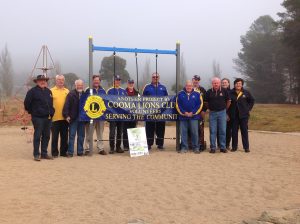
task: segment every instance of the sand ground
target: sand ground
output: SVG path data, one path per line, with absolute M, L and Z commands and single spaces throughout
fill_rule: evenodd
M 96 155 L 89 157 L 58 158 L 52 161 L 33 162 L 32 157 L 32 144 L 26 142 L 27 135 L 18 127 L 1 127 L 0 132 L 0 223 L 41 223 L 45 224 L 60 223 L 98 223 L 116 224 L 127 223 L 131 220 L 141 219 L 148 223 L 204 223 L 208 224 L 225 223 L 239 223 L 245 219 L 259 216 L 265 209 L 287 207 L 300 205 L 300 137 L 296 135 L 277 134 L 250 132 L 251 153 L 247 154 L 242 151 L 225 154 L 217 153 L 213 155 L 206 151 L 198 155 L 192 153 L 182 154 L 175 153 L 175 140 L 167 140 L 165 144 L 167 151 L 161 152 L 154 150 L 149 156 L 137 158 L 130 158 L 128 153 L 104 156 Z M 175 133 L 174 127 L 167 127 L 166 137 L 174 137 Z M 108 128 L 104 132 L 107 139 Z M 109 142 L 105 142 L 106 149 Z M 208 136 L 206 129 L 206 141 Z

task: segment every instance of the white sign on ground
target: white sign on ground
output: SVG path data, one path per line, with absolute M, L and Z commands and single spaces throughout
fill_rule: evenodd
M 135 128 L 127 129 L 129 145 L 130 155 L 132 157 L 136 157 L 140 156 L 149 155 L 149 154 L 146 135 L 145 128 L 146 127 L 141 127 L 139 128 Z

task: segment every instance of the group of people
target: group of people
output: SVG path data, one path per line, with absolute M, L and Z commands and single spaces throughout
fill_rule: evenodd
M 64 85 L 65 78 L 62 74 L 55 77 L 55 86 L 49 90 L 48 85 L 49 78 L 44 75 L 38 75 L 33 81 L 37 84 L 27 92 L 24 102 L 25 109 L 31 116 L 34 129 L 33 146 L 33 152 L 34 160 L 51 159 L 61 156 L 71 158 L 74 154 L 74 143 L 77 135 L 77 156 L 93 155 L 88 136 L 96 131 L 97 141 L 96 147 L 100 155 L 107 155 L 103 142 L 104 121 L 94 120 L 91 127 L 89 122 L 81 121 L 79 117 L 79 104 L 81 95 L 85 92 L 96 95 L 107 94 L 111 95 L 138 96 L 139 92 L 135 88 L 133 79 L 127 80 L 127 89 L 121 88 L 121 79 L 119 75 L 114 76 L 113 86 L 106 91 L 101 85 L 101 75 L 93 75 L 92 80 L 92 90 L 84 88 L 84 82 L 79 79 L 75 81 L 75 88 L 69 91 Z M 200 85 L 200 77 L 196 74 L 191 81 L 186 81 L 185 87 L 178 94 L 176 98 L 176 109 L 180 118 L 180 129 L 181 143 L 180 152 L 184 153 L 191 148 L 196 154 L 204 150 L 204 126 L 205 114 L 209 109 L 210 149 L 210 153 L 215 153 L 218 145 L 221 152 L 227 152 L 232 137 L 232 151 L 236 151 L 238 144 L 238 131 L 240 127 L 244 151 L 249 153 L 248 126 L 249 113 L 254 104 L 254 100 L 250 93 L 243 88 L 244 81 L 240 79 L 234 80 L 234 88 L 230 90 L 229 79 L 222 79 L 216 78 L 212 79 L 212 88 L 207 91 Z M 122 153 L 129 150 L 127 128 L 134 128 L 138 125 L 136 121 L 109 121 L 109 153 Z M 148 149 L 151 150 L 155 142 L 157 149 L 164 150 L 165 121 L 145 121 Z M 151 82 L 144 87 L 141 96 L 168 96 L 167 87 L 159 82 L 160 77 L 159 73 L 153 73 Z M 48 155 L 48 145 L 50 138 L 50 133 L 52 134 L 51 143 L 51 155 Z M 60 138 L 60 144 L 57 143 Z

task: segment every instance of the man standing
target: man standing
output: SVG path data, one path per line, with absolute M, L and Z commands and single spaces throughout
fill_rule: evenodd
M 64 118 L 62 114 L 63 107 L 65 103 L 66 97 L 69 92 L 70 91 L 66 88 L 64 86 L 65 79 L 63 75 L 56 75 L 55 79 L 56 83 L 56 84 L 51 90 L 53 97 L 53 104 L 55 111 L 54 115 L 52 119 L 52 125 L 51 130 L 52 132 L 51 151 L 53 158 L 58 157 L 59 153 L 58 148 L 58 139 L 60 135 L 60 156 L 66 156 L 66 153 L 68 149 L 68 123 Z
M 101 155 L 107 155 L 106 151 L 104 149 L 103 139 L 104 123 L 106 121 L 94 120 L 93 123 L 93 134 L 95 129 L 96 129 L 97 141 L 97 145 L 98 153 Z M 101 80 L 100 75 L 93 75 L 92 79 L 93 83 L 93 95 L 101 95 L 106 94 L 105 90 L 104 89 L 101 85 Z M 85 126 L 85 132 L 87 137 L 85 139 L 85 154 L 88 155 L 92 155 L 93 152 L 89 150 L 89 124 L 88 122 Z M 89 94 L 90 93 L 90 89 L 88 88 L 85 92 Z
M 230 105 L 230 99 L 229 94 L 227 90 L 221 87 L 221 80 L 218 78 L 212 78 L 212 88 L 207 91 L 206 94 L 205 101 L 207 102 L 209 111 L 209 117 L 210 139 L 210 153 L 215 153 L 216 149 L 216 136 L 218 131 L 219 135 L 220 147 L 220 151 L 227 154 L 226 143 L 226 124 L 227 118 L 226 109 L 228 109 Z
M 84 84 L 82 80 L 81 81 L 80 79 L 75 81 L 75 89 L 71 91 L 70 92 L 67 96 L 65 104 L 63 110 L 63 115 L 66 120 L 69 124 L 69 142 L 67 154 L 67 157 L 73 157 L 74 151 L 74 145 L 76 133 L 77 133 L 77 155 L 79 156 L 83 156 L 83 146 L 85 134 L 84 128 L 85 124 L 83 121 L 79 121 L 79 101 L 84 88 Z
M 123 128 L 123 121 L 110 121 L 109 130 L 109 135 L 110 149 L 109 153 L 114 155 L 115 149 L 116 146 L 116 152 L 119 153 L 124 153 L 124 151 L 121 147 L 121 143 Z M 123 95 L 123 96 L 127 95 L 126 90 L 121 87 L 121 79 L 119 75 L 116 75 L 115 74 L 113 87 L 112 87 L 107 90 L 107 94 L 110 95 Z M 116 133 L 117 131 L 117 135 Z
M 200 147 L 200 151 L 204 151 L 206 147 L 206 146 L 204 138 L 204 129 L 205 113 L 207 109 L 207 105 L 203 104 L 203 109 L 202 107 L 201 115 L 203 119 L 199 120 L 199 137 Z M 192 80 L 193 84 L 193 86 L 194 90 L 199 91 L 201 94 L 203 99 L 205 98 L 206 90 L 205 88 L 200 85 L 200 81 L 201 79 L 199 75 L 194 75 Z
M 234 81 L 234 87 L 231 91 L 230 93 L 232 100 L 232 102 L 229 109 L 230 118 L 232 125 L 232 152 L 237 151 L 238 143 L 238 133 L 239 127 L 241 130 L 242 142 L 245 152 L 248 153 L 250 152 L 249 146 L 248 129 L 248 122 L 250 114 L 250 112 L 252 109 L 254 105 L 254 99 L 251 94 L 250 92 L 243 88 L 244 83 L 244 79 L 238 78 Z
M 160 121 L 160 122 L 147 121 L 145 126 L 147 139 L 148 149 L 151 150 L 151 148 L 154 142 L 154 134 L 156 134 L 156 143 L 157 147 L 159 150 L 163 150 L 165 130 L 165 122 Z M 151 83 L 147 84 L 144 88 L 143 92 L 143 96 L 168 96 L 168 92 L 166 87 L 159 82 L 160 76 L 157 72 L 152 74 L 152 79 Z
M 123 125 L 123 141 L 124 151 L 128 151 L 129 150 L 129 146 L 128 139 L 127 129 L 132 128 L 136 128 L 137 122 L 135 121 L 125 121 Z M 127 88 L 125 89 L 127 93 L 128 96 L 136 96 L 140 93 L 134 88 L 134 81 L 133 79 L 129 79 L 127 82 Z
M 50 79 L 44 75 L 39 75 L 33 80 L 36 84 L 36 86 L 30 89 L 27 93 L 24 101 L 24 105 L 25 109 L 31 116 L 34 129 L 33 146 L 34 150 L 33 151 L 34 161 L 40 161 L 40 158 L 45 159 L 53 159 L 53 157 L 49 156 L 47 152 L 48 145 L 50 137 L 51 120 L 53 116 L 55 111 L 53 107 L 53 100 L 51 91 L 47 87 L 47 81 Z M 41 144 L 41 154 L 39 150 Z
M 193 85 L 191 81 L 187 80 L 185 86 L 185 88 L 179 92 L 176 101 L 176 108 L 179 114 L 180 124 L 181 146 L 181 153 L 187 152 L 188 148 L 188 130 L 191 135 L 192 147 L 194 153 L 200 153 L 199 136 L 198 129 L 199 131 L 199 124 L 198 120 L 202 118 L 200 114 L 203 104 L 201 93 L 193 89 Z

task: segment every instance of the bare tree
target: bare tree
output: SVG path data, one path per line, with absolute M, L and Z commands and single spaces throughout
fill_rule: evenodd
M 213 77 L 219 77 L 220 79 L 221 75 L 222 71 L 221 72 L 220 65 L 217 61 L 216 63 L 216 60 L 213 60 L 213 66 L 212 64 L 213 72 Z
M 8 97 L 10 97 L 12 94 L 14 85 L 13 80 L 13 74 L 12 63 L 9 51 L 8 50 L 7 45 L 5 45 L 5 47 L 2 51 L 0 57 L 0 79 L 2 86 L 3 93 Z

